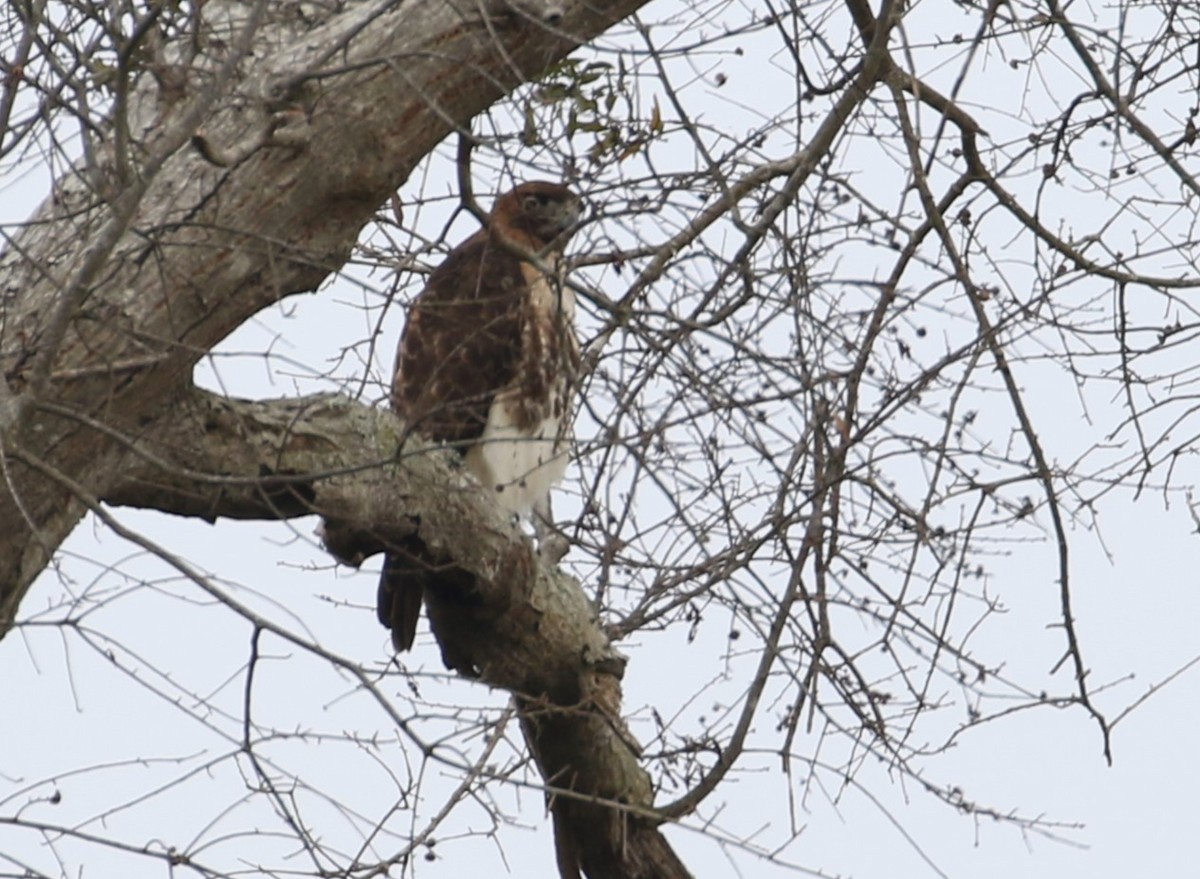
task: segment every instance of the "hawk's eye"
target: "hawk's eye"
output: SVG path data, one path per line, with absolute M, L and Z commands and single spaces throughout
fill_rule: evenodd
M 545 203 L 545 197 L 542 195 L 527 195 L 524 201 L 524 208 L 526 211 L 533 212 L 538 211 Z

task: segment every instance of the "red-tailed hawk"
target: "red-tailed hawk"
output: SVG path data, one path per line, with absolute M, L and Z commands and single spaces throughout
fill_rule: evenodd
M 415 432 L 454 446 L 464 455 L 465 466 L 507 511 L 526 516 L 543 507 L 550 490 L 567 468 L 571 383 L 579 358 L 573 328 L 574 294 L 520 254 L 536 254 L 543 268 L 554 268 L 581 213 L 581 199 L 561 184 L 529 181 L 497 199 L 486 227 L 452 250 L 411 305 L 398 351 L 391 400 L 395 410 Z M 419 559 L 397 551 L 386 556 L 378 591 L 377 611 L 381 623 L 390 628 L 394 647 L 400 652 L 412 647 L 426 583 L 436 573 Z

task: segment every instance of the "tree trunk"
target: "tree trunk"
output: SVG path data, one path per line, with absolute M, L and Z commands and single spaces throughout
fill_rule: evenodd
M 202 393 L 191 385 L 192 368 L 203 354 L 260 309 L 288 295 L 313 290 L 347 259 L 362 228 L 426 153 L 498 98 L 640 6 L 641 0 L 594 3 L 344 3 L 315 20 L 293 5 L 210 0 L 187 44 L 167 45 L 115 86 L 126 112 L 114 121 L 0 257 L 1 353 L 6 381 L 0 388 L 0 426 L 5 483 L 0 507 L 0 638 L 11 627 L 21 597 L 85 512 L 102 500 L 204 517 L 275 518 L 315 512 L 325 517 L 327 546 L 352 564 L 388 544 L 415 537 L 475 578 L 478 599 L 468 609 L 431 597 L 435 634 L 467 642 L 482 680 L 517 694 L 526 735 L 552 795 L 563 875 L 673 877 L 688 875 L 656 828 L 650 783 L 620 717 L 621 657 L 612 649 L 578 583 L 552 570 L 477 491 L 445 492 L 460 477 L 438 454 L 394 457 L 403 432 L 395 417 L 334 397 L 252 403 Z
M 282 518 L 316 513 L 324 518 L 325 546 L 350 566 L 386 548 L 419 538 L 424 552 L 463 573 L 472 585 L 469 603 L 453 595 L 426 594 L 431 625 L 443 650 L 466 659 L 484 683 L 516 694 L 522 729 L 550 792 L 560 866 L 566 876 L 582 868 L 589 877 L 673 879 L 690 875 L 657 829 L 650 779 L 639 763 L 639 747 L 621 718 L 621 683 L 626 661 L 611 645 L 580 585 L 538 556 L 530 542 L 459 468 L 456 453 L 419 446 L 392 414 L 334 395 L 245 402 L 194 389 L 165 416 L 144 426 L 134 460 L 104 498 L 107 502 L 206 518 Z M 403 454 L 389 458 L 403 441 Z
M 96 140 L 92 166 L 84 163 L 55 183 L 55 191 L 0 257 L 0 293 L 3 297 L 2 358 L 7 387 L 0 388 L 0 438 L 97 496 L 106 494 L 125 465 L 127 447 L 62 412 L 102 421 L 131 436 L 189 386 L 194 365 L 204 353 L 259 310 L 291 294 L 311 291 L 345 262 L 363 226 L 425 155 L 454 130 L 466 130 L 473 115 L 642 4 L 637 0 L 603 3 L 560 3 L 563 15 L 552 28 L 537 19 L 538 4 L 459 4 L 428 0 L 397 4 L 351 3 L 320 21 L 297 21 L 293 6 L 213 0 L 203 6 L 202 53 L 184 60 L 188 46 L 169 46 L 128 88 L 127 115 L 111 127 L 125 129 L 135 148 L 118 149 L 116 136 Z M 0 510 L 0 634 L 7 632 L 23 594 L 85 511 L 64 482 L 10 460 Z

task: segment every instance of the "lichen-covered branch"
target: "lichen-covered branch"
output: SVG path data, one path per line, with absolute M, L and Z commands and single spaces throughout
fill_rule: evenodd
M 89 418 L 80 426 L 126 447 L 131 466 L 103 498 L 106 502 L 206 518 L 270 519 L 313 514 L 323 516 L 326 547 L 343 562 L 354 565 L 387 547 L 419 541 L 423 551 L 464 573 L 470 594 L 426 594 L 430 623 L 445 654 L 474 669 L 481 681 L 514 694 L 524 733 L 551 795 L 560 859 L 571 859 L 591 877 L 683 877 L 689 875 L 657 829 L 650 779 L 639 763 L 639 747 L 621 719 L 621 683 L 626 661 L 612 646 L 580 584 L 542 559 L 525 536 L 457 465 L 457 455 L 408 435 L 394 415 L 333 394 L 264 401 L 237 400 L 193 389 L 167 415 L 144 426 L 136 440 Z M 71 421 L 72 414 L 56 409 L 56 417 Z
M 189 382 L 197 359 L 256 312 L 287 295 L 313 290 L 345 261 L 366 221 L 435 145 L 501 96 L 642 5 L 640 0 L 606 3 L 458 4 L 427 0 L 399 4 L 366 0 L 313 8 L 298 18 L 293 3 L 216 1 L 190 8 L 188 26 L 156 48 L 153 62 L 122 69 L 112 118 L 91 120 L 81 158 L 27 224 L 0 244 L 0 360 L 6 382 L 0 398 L 0 448 L 20 447 L 97 496 L 108 496 L 126 465 L 126 451 L 118 442 L 50 411 L 55 406 L 123 425 L 124 429 L 160 415 Z M 85 510 L 64 486 L 13 459 L 6 463 L 0 506 L 0 638 L 8 631 L 22 596 Z

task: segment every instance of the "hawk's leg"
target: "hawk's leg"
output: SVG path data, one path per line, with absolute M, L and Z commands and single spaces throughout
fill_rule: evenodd
M 549 561 L 550 565 L 557 565 L 566 554 L 570 545 L 565 535 L 555 526 L 551 508 L 551 497 L 547 495 L 535 504 L 531 512 L 531 518 L 540 554 Z

